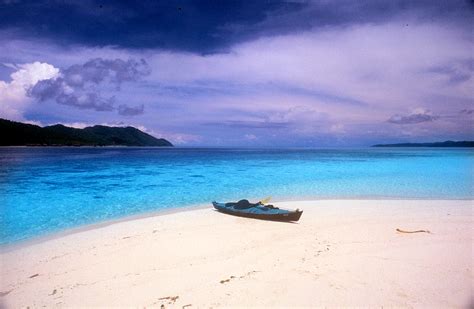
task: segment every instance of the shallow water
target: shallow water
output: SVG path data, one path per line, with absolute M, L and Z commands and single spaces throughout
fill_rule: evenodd
M 474 199 L 474 151 L 468 149 L 401 148 L 327 149 L 274 149 L 270 150 L 246 149 L 124 148 L 0 148 L 0 196 L 1 244 L 11 243 L 86 224 L 152 211 L 220 201 L 238 200 L 242 198 L 271 196 L 277 199 L 346 198 L 419 198 L 442 199 Z

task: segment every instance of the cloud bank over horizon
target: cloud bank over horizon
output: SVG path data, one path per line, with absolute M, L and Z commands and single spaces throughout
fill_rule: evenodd
M 0 118 L 43 123 L 124 123 L 142 127 L 153 134 L 183 145 L 230 146 L 361 146 L 384 142 L 396 142 L 474 139 L 472 106 L 474 62 L 472 58 L 473 42 L 472 34 L 473 8 L 469 2 L 420 1 L 415 4 L 409 1 L 347 2 L 337 6 L 325 1 L 295 3 L 275 2 L 267 7 L 226 6 L 183 4 L 168 12 L 154 12 L 155 4 L 148 7 L 151 15 L 158 14 L 170 23 L 166 27 L 163 20 L 156 21 L 154 30 L 143 30 L 150 22 L 139 4 L 129 11 L 123 9 L 124 2 L 89 14 L 76 2 L 70 19 L 105 22 L 105 28 L 68 30 L 48 28 L 48 22 L 39 17 L 36 22 L 47 25 L 32 38 L 26 21 L 15 21 L 12 16 L 0 23 L 0 44 L 5 47 L 0 59 Z M 134 44 L 126 34 L 113 36 L 107 32 L 110 27 L 124 21 L 129 22 L 129 29 L 140 39 Z M 47 7 L 60 11 L 63 4 L 43 4 Z M 3 8 L 15 13 L 18 7 L 2 3 Z M 237 18 L 225 13 L 234 8 L 239 12 Z M 190 29 L 188 23 L 198 24 L 198 29 Z M 168 42 L 154 41 L 158 36 Z M 96 37 L 87 37 L 92 31 Z M 213 16 L 219 12 L 225 16 Z M 191 32 L 181 33 L 184 28 Z
M 49 79 L 40 80 L 33 86 L 27 90 L 27 95 L 36 99 L 40 102 L 49 100 L 53 100 L 60 104 L 72 106 L 81 109 L 91 109 L 97 111 L 111 111 L 117 109 L 115 106 L 115 96 L 104 96 L 103 92 L 119 91 L 122 83 L 137 81 L 144 76 L 149 75 L 151 71 L 146 61 L 142 59 L 138 61 L 133 59 L 125 61 L 120 59 L 109 60 L 105 60 L 101 58 L 96 58 L 90 60 L 83 64 L 79 65 L 75 64 L 61 71 L 59 75 Z M 121 104 L 118 108 L 119 115 L 138 115 L 143 113 L 144 106 L 130 107 L 125 104 Z

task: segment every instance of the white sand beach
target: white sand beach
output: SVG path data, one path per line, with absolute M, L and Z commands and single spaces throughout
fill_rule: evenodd
M 304 210 L 301 220 L 296 224 L 265 221 L 235 217 L 206 208 L 132 220 L 86 230 L 1 252 L 1 270 L 0 307 L 15 308 L 117 306 L 171 308 L 270 307 L 387 306 L 442 308 L 465 308 L 473 305 L 473 201 L 465 200 L 322 200 L 318 201 L 286 202 L 274 203 L 278 207 Z M 432 233 L 399 233 L 396 228 L 407 230 L 428 230 Z

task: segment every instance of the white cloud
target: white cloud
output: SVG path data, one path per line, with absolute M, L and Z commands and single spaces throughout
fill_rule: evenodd
M 23 113 L 31 100 L 26 94 L 27 90 L 39 81 L 57 77 L 59 74 L 59 69 L 47 63 L 36 62 L 32 63 L 27 63 L 16 66 L 17 71 L 11 74 L 11 82 L 0 81 L 0 117 L 12 120 L 24 120 Z
M 257 87 L 271 83 L 289 86 L 342 98 L 348 98 L 366 103 L 372 107 L 385 109 L 390 108 L 401 111 L 414 105 L 424 104 L 427 96 L 436 94 L 453 95 L 468 97 L 472 91 L 473 79 L 457 85 L 444 84 L 437 75 L 422 73 L 432 66 L 447 65 L 471 58 L 472 42 L 457 29 L 448 26 L 425 23 L 410 23 L 410 27 L 403 27 L 401 22 L 396 21 L 390 23 L 374 25 L 363 25 L 344 28 L 329 28 L 323 31 L 302 33 L 265 38 L 235 46 L 229 54 L 202 56 L 190 54 L 162 52 L 155 55 L 150 62 L 154 67 L 151 79 L 164 84 L 188 84 L 201 81 L 217 81 Z M 327 105 L 334 105 L 331 99 L 327 99 Z
M 266 114 L 269 120 L 291 122 L 295 124 L 286 134 L 305 135 L 331 134 L 338 135 L 357 132 L 367 125 L 379 128 L 390 125 L 385 120 L 396 114 L 404 114 L 417 106 L 424 106 L 435 115 L 449 114 L 453 111 L 469 107 L 468 102 L 472 102 L 474 79 L 469 77 L 468 66 L 464 63 L 472 58 L 472 40 L 457 28 L 449 25 L 426 22 L 409 22 L 408 28 L 403 21 L 394 21 L 384 24 L 369 24 L 337 28 L 264 38 L 234 46 L 230 53 L 204 56 L 184 53 L 157 52 L 149 61 L 153 69 L 150 79 L 159 84 L 180 87 L 206 85 L 205 92 L 213 86 L 222 88 L 211 97 L 192 97 L 194 105 L 189 107 L 188 100 L 174 100 L 176 105 L 182 104 L 197 114 L 205 107 L 211 111 L 199 117 L 214 117 L 218 114 L 220 119 L 244 120 L 259 115 Z M 460 69 L 467 77 L 456 83 L 450 83 L 447 76 L 432 71 L 436 67 Z M 441 136 L 448 125 L 433 121 L 422 124 L 433 129 L 431 134 Z M 454 118 L 452 126 L 465 133 L 469 129 L 462 123 L 456 124 Z M 396 136 L 398 128 L 391 126 L 386 129 Z
M 30 62 L 36 58 L 63 67 L 95 57 L 112 58 L 145 58 L 152 68 L 152 73 L 139 85 L 124 86 L 120 94 L 122 100 L 146 105 L 146 110 L 139 122 L 175 143 L 205 143 L 233 137 L 233 128 L 218 130 L 202 124 L 219 121 L 261 121 L 289 123 L 288 130 L 276 132 L 295 139 L 299 136 L 306 138 L 326 134 L 337 136 L 353 136 L 359 134 L 361 139 L 392 137 L 397 138 L 407 130 L 414 134 L 430 134 L 441 137 L 451 133 L 455 136 L 472 135 L 472 125 L 444 116 L 458 111 L 471 108 L 474 82 L 472 68 L 465 62 L 472 58 L 472 38 L 459 28 L 434 21 L 417 22 L 392 20 L 387 23 L 360 24 L 355 26 L 318 28 L 306 32 L 262 38 L 234 46 L 225 54 L 200 55 L 174 51 L 152 50 L 129 50 L 110 47 L 94 48 L 79 47 L 67 52 L 56 46 L 36 43 L 13 41 L 6 44 L 8 57 L 0 60 L 7 62 Z M 69 122 L 82 122 L 98 123 L 124 120 L 120 115 L 106 115 L 99 113 L 77 113 L 53 105 L 50 114 Z M 411 114 L 438 117 L 435 121 L 416 122 L 413 126 L 396 126 L 386 121 L 393 115 L 415 118 Z M 256 133 L 262 142 L 270 133 L 261 130 Z M 253 132 L 239 132 L 239 138 L 244 139 L 244 134 Z M 424 106 L 423 110 L 412 110 L 418 106 Z
M 89 126 L 94 126 L 92 125 L 87 123 L 81 122 L 76 122 L 66 123 L 62 122 L 64 123 L 60 123 L 65 126 L 74 128 L 78 129 L 82 129 Z

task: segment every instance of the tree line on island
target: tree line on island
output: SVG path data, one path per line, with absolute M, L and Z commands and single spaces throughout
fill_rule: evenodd
M 172 147 L 173 145 L 165 139 L 161 138 L 156 138 L 133 127 L 113 127 L 97 125 L 80 129 L 65 126 L 60 124 L 42 127 L 35 125 L 12 121 L 0 118 L 0 146 L 151 146 L 156 147 L 165 146 Z

